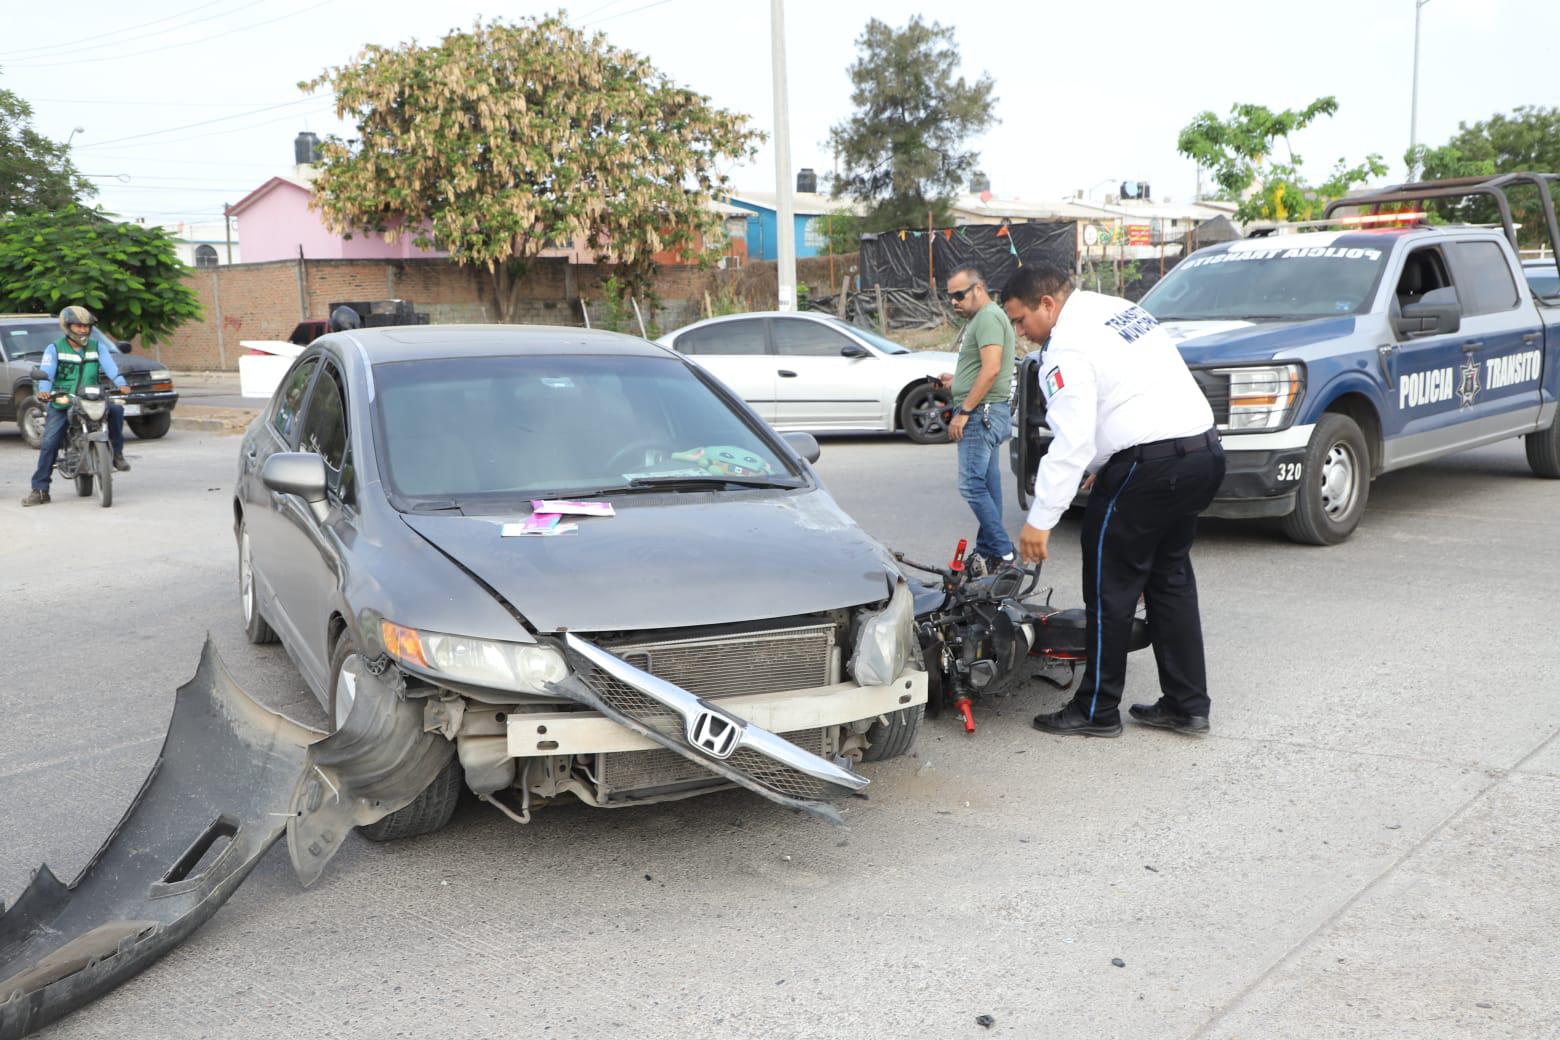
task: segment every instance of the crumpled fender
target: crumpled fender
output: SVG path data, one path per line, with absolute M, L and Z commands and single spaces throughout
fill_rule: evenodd
M 392 670 L 378 676 L 362 666 L 356 671 L 356 692 L 348 717 L 336 732 L 308 748 L 305 766 L 289 803 L 290 815 L 286 823 L 289 853 L 300 881 L 306 887 L 313 884 L 354 827 L 369 824 L 409 804 L 438 776 L 457 749 L 454 742 L 424 729 L 424 701 L 404 699 L 399 678 Z
M 74 881 L 64 886 L 46 866 L 41 866 L 15 904 L 0 914 L 0 1040 L 22 1037 L 87 1003 L 136 974 L 183 941 L 230 897 L 287 826 L 289 800 L 305 767 L 308 746 L 323 735 L 263 708 L 235 685 L 208 638 L 196 676 L 178 690 L 167 734 L 155 766 L 113 832 Z

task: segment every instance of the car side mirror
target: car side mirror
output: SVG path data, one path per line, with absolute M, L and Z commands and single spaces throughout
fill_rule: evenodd
M 857 344 L 848 344 L 841 348 L 840 355 L 849 359 L 856 359 L 865 358 L 871 356 L 870 351 L 863 347 Z
M 1453 287 L 1444 287 L 1427 293 L 1416 302 L 1400 306 L 1400 316 L 1393 320 L 1396 333 L 1402 338 L 1454 333 L 1460 329 L 1461 310 Z
M 119 351 L 125 354 L 131 354 L 133 351 L 133 344 L 129 341 L 116 341 L 115 345 Z
M 804 432 L 789 432 L 782 435 L 782 439 L 796 454 L 804 459 L 810 464 L 816 463 L 821 455 L 820 445 L 812 434 Z
M 328 513 L 326 502 L 327 477 L 323 458 L 315 453 L 290 452 L 272 454 L 262 466 L 261 477 L 262 483 L 273 492 L 299 496 L 307 502 L 316 520 L 323 523 Z
M 49 380 L 47 372 L 40 366 L 36 365 L 31 367 L 30 376 L 35 385 L 39 382 Z

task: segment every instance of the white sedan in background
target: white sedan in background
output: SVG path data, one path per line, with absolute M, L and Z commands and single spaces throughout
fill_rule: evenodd
M 939 411 L 950 399 L 927 378 L 955 371 L 956 353 L 912 351 L 877 334 L 821 313 L 760 312 L 723 316 L 701 321 L 659 338 L 658 342 L 679 352 L 729 386 L 775 428 L 782 431 L 903 431 L 918 443 L 947 442 L 947 430 Z

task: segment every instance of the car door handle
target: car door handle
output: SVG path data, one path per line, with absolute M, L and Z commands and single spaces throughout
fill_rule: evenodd
M 1523 335 L 1521 340 L 1525 343 L 1532 343 L 1540 341 L 1543 337 L 1543 333 L 1538 331 L 1533 331 Z
M 1484 347 L 1484 342 L 1480 340 L 1469 340 L 1464 342 L 1461 349 L 1465 353 L 1473 353 Z
M 794 371 L 788 370 L 779 370 L 778 375 L 783 378 L 796 378 L 798 374 Z

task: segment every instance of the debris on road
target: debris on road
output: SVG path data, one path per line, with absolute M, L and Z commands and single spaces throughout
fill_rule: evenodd
M 976 1023 L 984 1028 L 989 1029 L 993 1027 L 995 1023 L 994 1017 L 988 1014 L 981 1014 L 975 1018 Z
M 1111 963 L 1114 966 L 1118 968 L 1126 968 L 1126 963 L 1122 958 L 1116 957 L 1118 958 L 1112 958 Z

